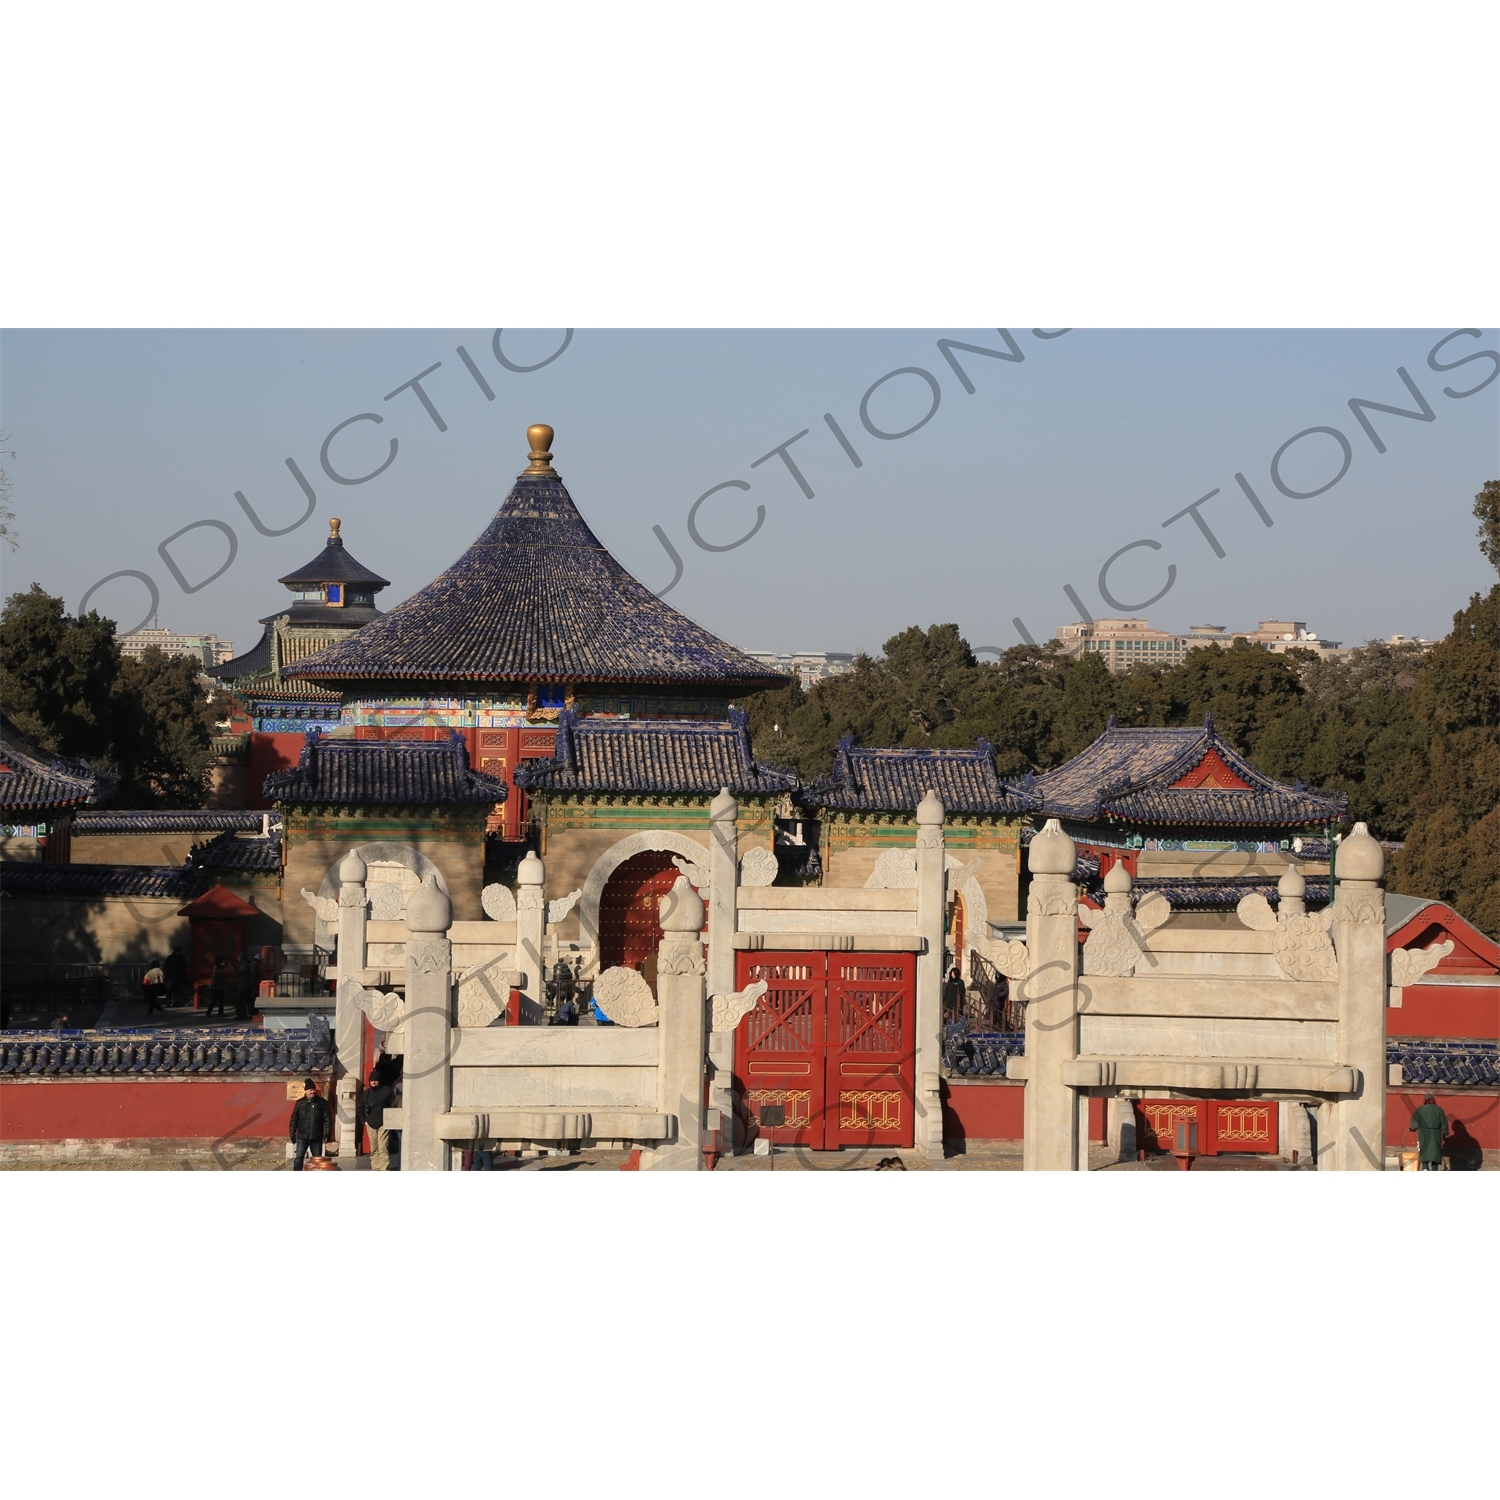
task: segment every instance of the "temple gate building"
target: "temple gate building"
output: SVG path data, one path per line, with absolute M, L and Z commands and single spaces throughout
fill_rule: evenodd
M 772 845 L 772 819 L 796 778 L 753 763 L 742 718 L 731 716 L 731 700 L 787 681 L 688 619 L 642 586 L 615 560 L 587 525 L 551 463 L 552 428 L 530 428 L 531 458 L 489 526 L 457 562 L 424 589 L 346 638 L 298 660 L 286 676 L 339 700 L 338 728 L 308 747 L 308 764 L 267 784 L 286 816 L 288 890 L 317 890 L 346 850 L 400 838 L 398 824 L 420 803 L 420 851 L 439 871 L 459 921 L 479 919 L 488 840 L 491 875 L 508 886 L 528 845 L 546 852 L 551 896 L 578 890 L 583 902 L 567 926 L 554 923 L 554 941 L 573 946 L 591 968 L 598 965 L 600 911 L 653 910 L 657 886 L 676 877 L 673 857 L 700 864 L 706 855 L 709 803 L 726 785 L 747 802 L 742 852 Z M 312 912 L 287 903 L 287 937 L 294 943 L 313 941 Z M 429 746 L 432 765 L 416 772 L 415 744 Z M 653 949 L 660 935 L 653 918 L 641 936 Z
M 992 745 L 981 738 L 972 749 L 862 748 L 848 734 L 838 744 L 832 771 L 796 793 L 795 802 L 816 820 L 811 833 L 819 849 L 824 886 L 880 888 L 909 884 L 914 870 L 908 853 L 915 833 L 915 812 L 924 795 L 934 791 L 945 808 L 948 867 L 959 872 L 950 901 L 947 950 L 969 978 L 971 952 L 988 955 L 990 923 L 1014 924 L 1019 920 L 1020 860 L 1023 837 L 1042 804 L 1038 795 L 1002 782 L 997 772 Z
M 1319 862 L 1301 859 L 1300 840 L 1328 840 L 1347 812 L 1347 800 L 1276 782 L 1256 769 L 1217 732 L 1209 715 L 1201 728 L 1118 728 L 1112 716 L 1103 735 L 1069 762 L 1019 784 L 1041 799 L 1043 816 L 1055 817 L 1078 848 L 1084 877 L 1102 878 L 1115 863 L 1124 864 L 1140 894 L 1160 889 L 1177 909 L 1231 909 L 1251 888 L 1274 894 L 1275 881 L 1293 862 L 1314 879 L 1307 897 L 1320 902 L 1329 899 L 1327 881 L 1319 879 Z

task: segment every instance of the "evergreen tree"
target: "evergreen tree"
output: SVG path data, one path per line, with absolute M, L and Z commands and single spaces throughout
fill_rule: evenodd
M 153 647 L 137 659 L 121 657 L 112 622 L 93 611 L 76 618 L 67 613 L 64 602 L 34 584 L 28 592 L 10 595 L 0 615 L 0 709 L 45 748 L 61 756 L 86 758 L 117 773 L 120 782 L 112 803 L 121 807 L 202 806 L 212 756 L 210 743 L 219 714 L 219 700 L 204 692 L 199 665 L 188 658 L 169 658 Z

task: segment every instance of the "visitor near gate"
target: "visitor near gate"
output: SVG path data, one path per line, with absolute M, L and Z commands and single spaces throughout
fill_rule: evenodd
M 247 950 L 240 957 L 235 967 L 232 984 L 233 1005 L 236 1020 L 247 1021 L 252 1015 L 257 985 L 256 972 L 250 955 Z
M 169 1004 L 176 1006 L 184 1003 L 187 983 L 187 965 L 185 956 L 181 948 L 174 947 L 162 966 L 166 983 L 166 997 Z
M 327 1103 L 319 1094 L 314 1080 L 308 1077 L 304 1082 L 303 1098 L 295 1105 L 291 1113 L 289 1135 L 295 1149 L 294 1154 L 293 1171 L 304 1170 L 304 1159 L 309 1154 L 315 1157 L 323 1156 L 323 1144 L 332 1137 L 332 1116 Z
M 147 1003 L 146 1013 L 148 1017 L 160 1009 L 164 1010 L 163 1001 L 167 986 L 166 974 L 159 963 L 154 962 L 146 972 L 142 981 L 143 990 Z
M 955 966 L 950 971 L 944 987 L 944 1007 L 949 1019 L 956 1021 L 962 1018 L 966 997 L 966 993 L 959 968 Z
M 212 1018 L 216 1010 L 221 1017 L 226 1014 L 227 997 L 233 984 L 234 971 L 226 958 L 220 958 L 214 965 L 211 973 L 209 993 L 209 1002 L 204 1019 Z
M 1417 1132 L 1419 1152 L 1419 1170 L 1439 1170 L 1441 1166 L 1443 1141 L 1448 1132 L 1448 1122 L 1445 1112 L 1437 1105 L 1433 1096 L 1429 1094 L 1425 1097 L 1422 1105 L 1413 1113 L 1409 1129 Z
M 369 1133 L 371 1148 L 371 1170 L 390 1171 L 390 1131 L 384 1126 L 384 1111 L 394 1101 L 394 1089 L 390 1084 L 382 1081 L 378 1072 L 371 1074 L 368 1088 L 363 1096 L 362 1107 L 365 1126 Z

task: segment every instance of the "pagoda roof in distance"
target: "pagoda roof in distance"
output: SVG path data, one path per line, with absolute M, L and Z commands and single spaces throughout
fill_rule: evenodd
M 491 523 L 463 555 L 436 580 L 359 632 L 296 663 L 295 676 L 324 684 L 425 682 L 560 681 L 574 683 L 638 683 L 720 690 L 727 696 L 787 685 L 788 680 L 696 624 L 643 586 L 610 554 L 582 517 L 550 461 L 551 428 L 531 427 L 532 462 L 516 481 Z
M 798 786 L 795 772 L 756 762 L 751 751 L 746 714 L 731 709 L 729 722 L 616 721 L 577 718 L 567 709 L 560 715 L 553 759 L 522 761 L 515 771 L 516 784 L 529 792 L 646 793 L 715 797 L 723 788 L 738 796 L 776 796 Z
M 1288 787 L 1262 774 L 1218 734 L 1209 715 L 1200 728 L 1118 727 L 1112 716 L 1102 736 L 1065 764 L 1028 780 L 1026 787 L 1042 798 L 1041 814 L 1085 823 L 1107 821 L 1201 827 L 1307 826 L 1339 821 L 1345 816 L 1348 799 L 1320 794 L 1297 785 Z M 1196 786 L 1185 784 L 1206 761 L 1209 768 Z
M 946 816 L 981 815 L 1028 816 L 1040 808 L 1040 798 L 1002 782 L 996 769 L 992 744 L 980 738 L 974 748 L 858 747 L 851 733 L 839 740 L 831 773 L 817 779 L 798 793 L 796 800 L 805 807 L 830 811 L 914 812 L 929 789 L 940 799 Z
M 368 585 L 373 592 L 388 587 L 391 582 L 359 564 L 347 551 L 340 533 L 341 522 L 339 518 L 330 518 L 330 537 L 321 553 L 302 567 L 277 580 L 289 588 L 330 582 Z

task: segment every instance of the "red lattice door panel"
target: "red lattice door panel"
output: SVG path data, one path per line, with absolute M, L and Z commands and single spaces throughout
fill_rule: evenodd
M 826 1146 L 867 1145 L 910 1147 L 914 1140 L 914 1054 L 912 1042 L 915 965 L 914 954 L 833 954 L 829 954 L 829 991 L 825 1142 Z
M 785 1124 L 774 1129 L 775 1142 L 824 1149 L 827 1116 L 825 1079 L 828 1036 L 828 956 L 820 952 L 738 952 L 736 989 L 764 980 L 769 987 L 754 1009 L 740 1021 L 736 1034 L 735 1064 L 746 1106 L 757 1122 L 764 1105 L 785 1106 Z
M 1276 1154 L 1279 1149 L 1279 1107 L 1275 1101 L 1233 1100 L 1144 1099 L 1135 1101 L 1138 1146 L 1144 1150 L 1170 1152 L 1174 1146 L 1176 1124 L 1180 1121 L 1197 1121 L 1200 1154 Z

